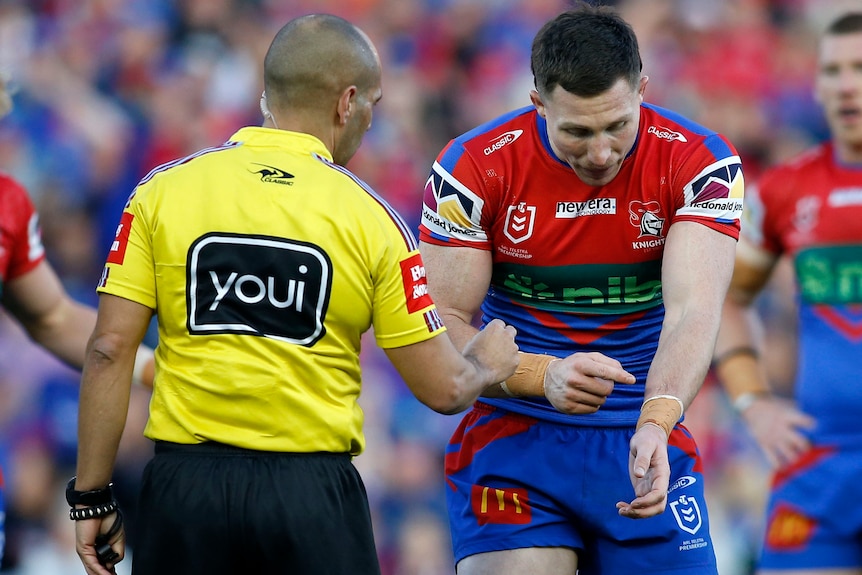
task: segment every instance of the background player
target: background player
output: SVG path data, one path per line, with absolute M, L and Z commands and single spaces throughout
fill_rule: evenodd
M 84 363 L 86 345 L 96 322 L 96 310 L 72 299 L 66 291 L 54 270 L 47 260 L 42 242 L 38 214 L 25 189 L 6 173 L 0 173 L 0 290 L 3 306 L 21 325 L 31 339 L 56 357 L 72 367 L 80 369 Z M 137 360 L 134 364 L 135 380 L 151 388 L 154 374 L 152 350 L 140 344 L 137 349 Z M 13 105 L 12 97 L 7 91 L 5 81 L 0 80 L 0 119 L 11 112 Z M 0 490 L 0 557 L 2 550 L 4 519 L 2 490 Z
M 770 463 L 776 468 L 766 513 L 766 528 L 759 573 L 851 575 L 862 575 L 862 510 L 854 503 L 862 494 L 859 479 L 862 469 L 862 384 L 862 211 L 862 11 L 837 17 L 826 29 L 820 41 L 815 91 L 831 130 L 831 140 L 765 173 L 746 199 L 746 214 L 716 351 L 717 374 Z M 772 394 L 758 349 L 759 318 L 752 309 L 757 296 L 767 283 L 782 255 L 792 259 L 798 296 L 798 360 L 794 402 Z

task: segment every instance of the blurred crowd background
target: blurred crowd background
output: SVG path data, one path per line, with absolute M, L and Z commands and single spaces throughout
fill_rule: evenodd
M 14 91 L 15 111 L 0 122 L 0 167 L 25 184 L 40 212 L 47 255 L 73 297 L 96 306 L 95 287 L 124 202 L 138 180 L 155 166 L 226 140 L 239 126 L 260 124 L 261 62 L 274 33 L 291 17 L 313 12 L 333 12 L 362 26 L 379 48 L 384 67 L 383 98 L 365 142 L 348 167 L 389 200 L 416 228 L 419 220 L 422 190 L 433 158 L 449 139 L 507 110 L 529 104 L 531 40 L 541 24 L 569 5 L 564 0 L 0 0 L 0 72 Z M 828 136 L 812 93 L 817 33 L 843 8 L 859 5 L 858 0 L 610 0 L 633 25 L 640 39 L 649 101 L 673 109 L 729 136 L 742 154 L 748 183 L 756 180 L 762 169 Z M 0 458 L 5 474 L 7 542 L 0 573 L 58 575 L 81 573 L 61 488 L 74 472 L 78 374 L 29 343 L 15 324 L 0 313 Z M 367 483 L 385 575 L 442 575 L 454 573 L 443 498 L 442 451 L 460 416 L 439 416 L 415 401 L 369 336 L 363 351 L 367 452 L 355 460 Z M 722 575 L 748 574 L 758 548 L 769 469 L 714 381 L 708 380 L 685 420 L 698 439 L 706 467 L 712 528 Z M 792 289 L 777 281 L 759 302 L 769 318 L 766 341 L 773 382 L 781 393 L 789 392 L 794 371 Z M 149 392 L 135 388 L 115 482 L 125 509 L 133 550 L 137 482 L 152 445 L 142 437 Z M 127 560 L 117 572 L 129 572 Z

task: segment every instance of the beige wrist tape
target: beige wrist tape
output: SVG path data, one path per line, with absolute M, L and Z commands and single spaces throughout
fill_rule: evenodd
M 544 397 L 544 381 L 545 373 L 549 364 L 558 358 L 550 355 L 536 354 L 521 352 L 519 365 L 514 375 L 500 384 L 502 389 L 511 397 L 527 396 Z
M 674 426 L 682 417 L 684 409 L 683 403 L 679 398 L 669 395 L 657 395 L 646 399 L 643 404 L 641 410 L 640 415 L 637 422 L 636 429 L 640 429 L 644 424 L 653 424 L 662 428 L 669 437 Z
M 751 394 L 762 395 L 769 394 L 770 390 L 762 367 L 759 363 L 756 353 L 749 353 L 741 351 L 748 348 L 740 348 L 740 350 L 730 350 L 734 353 L 725 353 L 720 361 L 714 363 L 716 374 L 731 402 L 735 402 L 739 397 Z

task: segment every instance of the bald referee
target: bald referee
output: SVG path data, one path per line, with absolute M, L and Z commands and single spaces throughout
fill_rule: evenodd
M 467 408 L 484 389 L 513 375 L 518 361 L 513 329 L 497 321 L 478 334 L 460 354 L 451 343 L 426 288 L 424 266 L 409 228 L 383 199 L 343 167 L 358 148 L 382 94 L 380 58 L 368 37 L 347 21 L 330 15 L 309 15 L 291 21 L 278 32 L 264 60 L 263 127 L 242 127 L 228 142 L 154 169 L 136 186 L 122 214 L 98 290 L 100 299 L 97 325 L 90 340 L 81 391 L 77 472 L 66 489 L 77 534 L 77 549 L 88 574 L 108 575 L 125 552 L 124 530 L 110 484 L 119 439 L 124 427 L 135 350 L 155 313 L 159 329 L 154 390 L 145 435 L 155 442 L 155 454 L 144 472 L 132 571 L 137 575 L 243 575 L 251 573 L 306 575 L 379 574 L 365 487 L 351 460 L 364 449 L 363 414 L 357 402 L 361 389 L 360 336 L 369 328 L 418 400 L 440 413 L 455 413 Z

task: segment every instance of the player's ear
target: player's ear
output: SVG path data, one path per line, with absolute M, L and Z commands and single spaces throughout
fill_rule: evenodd
M 545 106 L 542 100 L 540 95 L 537 90 L 534 89 L 530 91 L 530 97 L 531 101 L 536 108 L 538 113 L 541 117 L 546 118 L 545 110 Z
M 346 124 L 353 110 L 353 101 L 357 93 L 357 88 L 354 84 L 344 89 L 339 98 L 337 104 L 336 113 L 340 125 Z
M 638 86 L 638 91 L 640 98 L 642 104 L 644 100 L 645 90 L 649 80 L 649 76 L 643 75 L 640 79 L 639 88 Z

